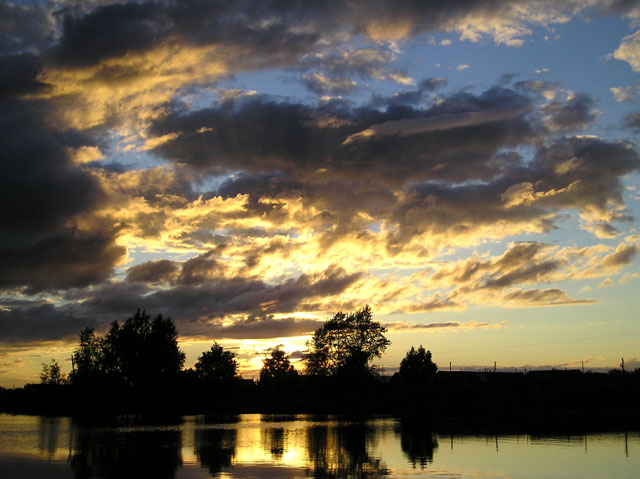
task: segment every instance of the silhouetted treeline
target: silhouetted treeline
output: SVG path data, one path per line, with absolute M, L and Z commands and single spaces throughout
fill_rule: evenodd
M 314 333 L 302 362 L 305 368 L 297 371 L 285 351 L 276 346 L 264 360 L 258 382 L 239 377 L 236 354 L 215 343 L 198 358 L 193 368 L 183 369 L 184 355 L 178 346 L 176 329 L 172 321 L 158 316 L 153 320 L 143 311 L 138 311 L 122 324 L 115 322 L 102 338 L 89 329 L 82 331 L 73 358 L 73 369 L 67 380 L 54 362 L 43 365 L 42 383 L 12 390 L 0 389 L 0 410 L 11 412 L 66 414 L 154 413 L 163 414 L 266 412 L 377 413 L 407 413 L 435 418 L 511 417 L 510 421 L 529 420 L 543 413 L 571 417 L 579 422 L 608 422 L 614 416 L 619 420 L 640 422 L 640 407 L 637 402 L 640 392 L 640 372 L 582 373 L 578 371 L 534 371 L 526 373 L 472 372 L 439 372 L 430 352 L 422 347 L 411 347 L 393 377 L 382 375 L 369 363 L 388 347 L 384 326 L 373 320 L 369 306 L 352 313 L 338 313 Z

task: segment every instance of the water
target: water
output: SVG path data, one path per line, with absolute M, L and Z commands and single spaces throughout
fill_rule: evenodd
M 428 478 L 640 478 L 640 434 L 636 432 L 559 436 L 509 435 L 502 436 L 437 434 L 414 422 L 402 422 L 392 418 L 380 418 L 363 421 L 346 420 L 335 417 L 242 415 L 225 418 L 189 416 L 163 420 L 159 423 L 149 423 L 134 417 L 122 417 L 108 424 L 85 424 L 63 417 L 12 416 L 0 413 L 0 478 L 189 478 L 370 478 L 395 477 Z

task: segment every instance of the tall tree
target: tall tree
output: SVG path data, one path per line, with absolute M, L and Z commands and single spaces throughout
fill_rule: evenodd
M 119 384 L 133 388 L 164 385 L 175 380 L 184 363 L 185 355 L 178 347 L 177 338 L 177 331 L 172 320 L 158 315 L 153 321 L 145 311 L 138 310 L 121 325 L 117 321 L 113 322 L 110 329 L 104 338 L 97 337 L 92 329 L 87 328 L 80 333 L 79 344 L 73 355 L 74 369 L 71 380 L 77 384 L 97 384 L 102 383 Z
M 179 348 L 177 342 L 177 332 L 172 320 L 158 315 L 152 322 L 149 314 L 144 311 L 137 310 L 121 327 L 116 320 L 111 327 L 105 338 L 103 347 L 107 371 L 112 374 L 117 374 L 126 385 L 133 387 L 155 385 L 174 380 L 181 369 L 185 359 L 185 355 Z
M 387 329 L 378 322 L 372 320 L 372 311 L 368 305 L 355 312 L 346 314 L 341 312 L 337 313 L 320 328 L 315 331 L 311 339 L 307 344 L 308 350 L 304 359 L 307 373 L 313 375 L 331 376 L 336 375 L 355 375 L 370 374 L 375 372 L 375 368 L 369 365 L 370 360 L 381 356 L 391 342 L 384 335 Z
M 72 355 L 72 371 L 70 375 L 70 381 L 74 384 L 82 385 L 95 384 L 104 379 L 106 373 L 105 368 L 103 345 L 103 340 L 95 335 L 94 329 L 90 328 L 85 328 L 79 335 L 78 347 L 74 351 Z

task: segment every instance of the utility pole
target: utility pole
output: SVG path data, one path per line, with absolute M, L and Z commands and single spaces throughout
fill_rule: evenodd
M 582 373 L 584 373 L 584 360 L 582 360 Z
M 495 374 L 496 370 L 496 366 L 497 362 L 495 360 L 494 362 L 494 369 L 493 371 Z
M 621 358 L 621 362 L 620 364 L 622 372 L 625 372 L 625 367 L 624 358 Z
M 449 369 L 451 373 L 452 371 L 452 365 L 450 360 L 449 365 Z

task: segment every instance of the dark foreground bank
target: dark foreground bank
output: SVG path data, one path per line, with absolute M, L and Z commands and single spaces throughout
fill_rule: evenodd
M 327 378 L 303 376 L 277 390 L 262 387 L 250 380 L 238 380 L 223 387 L 208 388 L 186 381 L 145 389 L 116 388 L 98 385 L 89 388 L 70 385 L 28 385 L 21 389 L 0 389 L 0 411 L 17 414 L 71 415 L 152 414 L 161 415 L 263 413 L 302 413 L 393 414 L 425 418 L 451 429 L 482 428 L 517 429 L 554 428 L 582 430 L 640 429 L 640 373 L 589 373 L 553 370 L 513 373 L 439 372 L 428 386 L 408 388 L 396 381 L 383 377 L 360 378 Z

